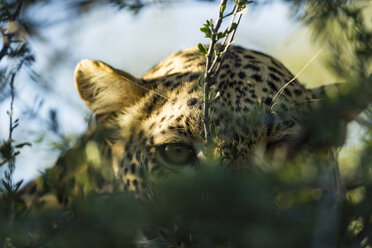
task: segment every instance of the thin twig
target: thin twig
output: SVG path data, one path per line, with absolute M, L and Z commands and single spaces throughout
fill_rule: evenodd
M 209 119 L 209 104 L 210 96 L 209 89 L 218 74 L 221 64 L 223 60 L 228 49 L 233 42 L 234 37 L 236 32 L 236 27 L 239 23 L 242 15 L 241 13 L 239 14 L 236 22 L 234 22 L 237 13 L 240 7 L 240 1 L 238 0 L 235 4 L 234 8 L 232 12 L 224 16 L 223 14 L 226 6 L 227 0 L 221 0 L 218 17 L 215 25 L 213 28 L 209 46 L 207 54 L 206 63 L 206 69 L 204 75 L 204 86 L 203 90 L 204 96 L 203 110 L 204 118 L 204 128 L 205 144 L 208 148 L 212 141 L 210 136 Z M 226 32 L 224 40 L 221 46 L 221 51 L 215 51 L 217 42 L 219 39 L 219 35 L 218 31 L 224 18 L 231 15 L 232 15 L 229 27 L 225 32 Z
M 234 41 L 234 37 L 236 32 L 236 29 L 234 29 L 230 37 L 229 41 L 222 52 L 222 55 L 216 66 L 216 70 L 217 74 L 218 74 L 220 67 L 227 53 L 227 51 L 233 42 Z M 241 13 L 240 13 L 237 20 L 236 24 L 239 25 L 242 15 Z M 233 25 L 229 26 L 232 27 L 232 26 Z
M 15 127 L 13 123 L 14 104 L 15 97 L 15 93 L 14 80 L 17 73 L 21 68 L 23 64 L 23 62 L 22 60 L 12 74 L 10 80 L 9 84 L 10 86 L 10 90 L 11 98 L 10 102 L 9 119 L 9 134 L 8 139 L 10 143 L 12 140 L 12 135 Z
M 223 18 L 223 6 L 226 6 L 227 0 L 221 0 L 218 17 L 217 20 L 215 27 L 213 28 L 213 32 L 208 50 L 208 54 L 206 60 L 206 69 L 204 75 L 204 85 L 203 89 L 204 99 L 203 107 L 204 117 L 204 125 L 205 143 L 207 147 L 211 144 L 209 124 L 209 88 L 212 80 L 211 79 L 211 74 L 210 69 L 212 68 L 211 64 L 210 64 L 214 54 L 214 48 L 217 41 L 216 36 L 221 25 Z

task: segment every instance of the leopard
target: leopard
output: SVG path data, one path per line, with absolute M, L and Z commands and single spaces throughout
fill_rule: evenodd
M 27 185 L 20 192 L 20 197 L 26 206 L 43 205 L 67 206 L 71 200 L 71 194 L 78 195 L 89 191 L 100 192 L 124 191 L 145 192 L 152 190 L 151 185 L 152 175 L 161 175 L 167 172 L 180 172 L 186 168 L 197 169 L 208 163 L 208 159 L 205 154 L 204 125 L 204 104 L 206 100 L 202 88 L 206 64 L 206 56 L 196 47 L 179 51 L 165 58 L 141 77 L 135 77 L 128 73 L 97 60 L 84 59 L 76 66 L 74 78 L 78 93 L 95 117 L 95 121 L 75 146 L 60 157 L 55 166 Z M 220 69 L 210 85 L 209 112 L 208 116 L 210 123 L 212 139 L 212 154 L 219 158 L 228 169 L 240 171 L 250 170 L 254 167 L 261 154 L 271 154 L 275 157 L 285 157 L 285 144 L 296 138 L 301 131 L 303 110 L 313 108 L 313 100 L 319 98 L 314 91 L 305 87 L 279 60 L 261 52 L 232 45 L 227 51 L 220 63 Z

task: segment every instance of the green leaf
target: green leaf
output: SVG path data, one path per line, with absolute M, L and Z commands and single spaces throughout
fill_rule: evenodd
M 211 30 L 209 27 L 210 26 L 204 25 L 204 27 L 200 28 L 200 31 L 204 33 L 205 35 L 205 37 L 210 38 L 211 36 L 212 31 Z
M 23 142 L 25 143 L 21 143 L 15 146 L 15 148 L 22 148 L 24 146 L 32 146 L 32 144 L 28 142 Z
M 20 181 L 16 183 L 15 190 L 17 191 L 20 187 L 23 182 L 23 180 L 20 180 Z
M 217 35 L 217 39 L 220 39 L 224 37 L 226 33 L 224 32 L 218 32 Z
M 220 12 L 222 14 L 223 14 L 226 8 L 226 5 L 221 5 Z
M 209 30 L 207 28 L 203 27 L 199 29 L 201 30 L 199 31 L 203 31 L 201 32 L 205 33 Z
M 199 43 L 197 46 L 199 50 L 202 54 L 207 55 L 207 51 L 205 46 L 203 44 Z
M 231 30 L 232 31 L 237 29 L 238 25 L 237 23 L 232 23 Z
M 11 185 L 7 183 L 3 178 L 2 180 L 3 186 L 4 186 L 7 191 L 7 192 L 11 192 L 12 191 L 11 186 Z

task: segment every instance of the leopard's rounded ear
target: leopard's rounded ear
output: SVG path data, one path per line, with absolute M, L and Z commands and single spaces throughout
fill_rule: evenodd
M 117 111 L 132 105 L 140 98 L 144 95 L 145 91 L 141 85 L 140 80 L 123 71 L 114 68 L 100 61 L 84 59 L 76 66 L 74 78 L 77 89 L 81 97 L 86 103 L 89 108 L 96 114 L 105 114 Z

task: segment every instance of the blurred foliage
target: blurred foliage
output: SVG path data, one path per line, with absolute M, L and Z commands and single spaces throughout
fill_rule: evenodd
M 34 206 L 28 209 L 18 201 L 16 195 L 21 183 L 12 181 L 11 175 L 15 165 L 15 158 L 26 143 L 15 143 L 10 132 L 9 138 L 0 142 L 0 164 L 9 168 L 2 182 L 0 206 L 0 244 L 5 247 L 178 247 L 372 247 L 372 172 L 371 168 L 372 158 L 372 78 L 371 74 L 372 36 L 363 10 L 368 1 L 324 0 L 295 0 L 286 2 L 292 6 L 294 15 L 313 29 L 315 40 L 325 43 L 331 50 L 327 66 L 345 84 L 324 92 L 325 99 L 316 110 L 304 114 L 306 124 L 300 136 L 288 147 L 292 158 L 280 167 L 261 171 L 251 171 L 239 174 L 220 167 L 207 166 L 198 170 L 188 169 L 178 174 L 151 178 L 153 185 L 151 197 L 138 199 L 133 193 L 123 193 L 113 178 L 112 171 L 102 170 L 108 156 L 98 144 L 102 144 L 100 133 L 87 134 L 78 141 L 73 149 L 65 149 L 56 166 L 45 173 L 42 180 L 44 188 L 67 200 L 64 208 Z M 8 65 L 1 69 L 0 92 L 14 92 L 14 77 L 23 64 L 28 66 L 32 65 L 33 57 L 27 42 L 27 37 L 33 29 L 22 17 L 22 10 L 33 4 L 50 3 L 55 1 L 1 1 L 0 5 L 1 31 L 3 41 L 0 60 Z M 340 181 L 334 151 L 345 143 L 345 125 L 352 120 L 358 121 L 366 130 L 361 153 L 358 160 L 356 173 Z M 81 10 L 88 10 L 92 4 L 105 1 L 66 1 Z M 122 8 L 133 9 L 141 2 L 109 1 Z M 50 114 L 50 128 L 58 133 L 57 115 L 53 110 Z M 10 131 L 17 127 L 18 120 L 12 120 L 13 112 L 9 107 Z M 104 188 L 105 184 L 112 188 L 98 193 L 94 188 Z M 77 171 L 70 177 L 63 177 L 66 171 Z M 269 164 L 276 161 L 265 160 Z M 89 170 L 79 170 L 87 166 Z

